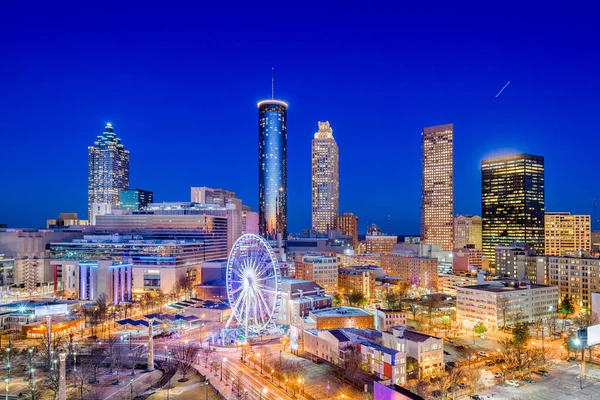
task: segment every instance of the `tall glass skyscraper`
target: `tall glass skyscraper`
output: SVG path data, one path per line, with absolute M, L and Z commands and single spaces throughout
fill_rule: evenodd
M 276 240 L 279 232 L 285 240 L 287 233 L 287 111 L 288 104 L 282 101 L 272 99 L 258 102 L 259 115 L 258 144 L 259 178 L 259 231 L 261 235 L 270 240 Z
M 544 157 L 526 154 L 519 154 L 490 159 L 482 161 L 482 229 L 483 255 L 487 257 L 491 265 L 495 265 L 495 247 L 499 245 L 509 246 L 513 243 L 527 244 L 540 255 L 544 254 L 545 189 L 544 180 Z
M 93 203 L 104 203 L 109 204 L 114 208 L 118 208 L 120 203 L 120 189 L 129 189 L 129 151 L 124 149 L 122 142 L 115 134 L 111 124 L 107 123 L 102 135 L 98 136 L 93 146 L 88 146 L 88 217 L 92 219 L 91 211 Z
M 319 130 L 314 134 L 314 138 L 312 144 L 312 229 L 317 232 L 324 233 L 337 229 L 337 222 L 339 211 L 339 156 L 337 144 L 332 134 L 332 130 L 328 122 L 318 122 Z
M 153 192 L 139 189 L 124 189 L 120 191 L 120 209 L 125 210 L 136 211 L 145 208 L 148 204 L 153 203 Z
M 421 241 L 427 244 L 435 244 L 442 245 L 444 251 L 452 251 L 454 247 L 454 209 L 453 186 L 453 124 L 442 125 L 424 128 L 422 135 L 422 163 L 421 186 Z

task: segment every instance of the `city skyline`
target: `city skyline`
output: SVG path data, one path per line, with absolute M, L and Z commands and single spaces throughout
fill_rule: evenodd
M 314 66 L 314 48 L 324 37 L 299 29 L 305 14 L 294 16 L 290 22 L 297 29 L 286 38 L 286 52 L 278 51 L 266 56 L 257 51 L 265 42 L 255 40 L 257 35 L 233 35 L 213 22 L 205 27 L 215 35 L 196 30 L 189 20 L 178 23 L 193 34 L 187 36 L 175 31 L 137 41 L 140 53 L 128 52 L 128 42 L 145 23 L 125 24 L 123 18 L 134 10 L 125 8 L 122 16 L 110 15 L 123 31 L 95 33 L 77 25 L 85 34 L 73 36 L 70 29 L 78 18 L 72 18 L 41 44 L 36 34 L 23 36 L 20 46 L 8 45 L 5 53 L 20 67 L 3 66 L 6 94 L 2 104 L 4 128 L 7 132 L 5 165 L 22 166 L 13 174 L 1 174 L 5 186 L 20 194 L 18 202 L 10 195 L 0 201 L 0 209 L 28 211 L 0 213 L 0 222 L 13 227 L 43 227 L 46 219 L 71 210 L 85 216 L 85 155 L 81 149 L 90 144 L 104 122 L 111 121 L 131 153 L 131 179 L 135 186 L 154 190 L 157 201 L 186 200 L 190 185 L 229 188 L 257 211 L 256 174 L 255 103 L 269 94 L 268 78 L 273 65 L 278 71 L 278 96 L 289 101 L 289 231 L 294 233 L 310 226 L 310 140 L 316 120 L 329 120 L 336 128 L 338 145 L 345 150 L 340 163 L 340 213 L 351 212 L 360 217 L 360 233 L 372 222 L 387 229 L 390 214 L 392 233 L 414 234 L 418 233 L 419 183 L 419 131 L 425 126 L 452 121 L 455 127 L 455 214 L 480 214 L 480 161 L 502 148 L 542 155 L 546 158 L 547 210 L 591 215 L 597 190 L 589 182 L 591 168 L 564 168 L 579 163 L 590 166 L 593 146 L 582 147 L 577 154 L 565 154 L 555 145 L 567 135 L 578 134 L 583 142 L 592 140 L 593 115 L 598 103 L 592 89 L 595 75 L 585 51 L 576 52 L 572 42 L 584 47 L 588 26 L 580 20 L 558 40 L 544 28 L 535 30 L 529 19 L 502 12 L 486 14 L 480 21 L 490 29 L 467 44 L 454 40 L 479 25 L 457 12 L 451 13 L 463 26 L 440 41 L 441 26 L 418 37 L 419 49 L 409 46 L 401 57 L 384 57 L 403 32 L 391 33 L 382 24 L 370 25 L 367 37 L 347 32 L 339 21 L 332 22 L 331 33 L 321 45 L 332 47 L 331 54 L 321 53 L 318 68 Z M 40 9 L 14 18 L 6 27 L 21 32 L 23 20 L 43 32 L 51 19 Z M 422 64 L 422 56 L 432 50 L 443 52 L 448 69 Z M 43 160 L 51 153 L 56 159 L 44 164 L 44 175 L 22 161 L 26 159 Z M 353 196 L 368 181 L 372 187 L 372 198 L 367 200 Z M 535 20 L 556 18 L 558 14 L 550 8 L 536 11 Z M 511 22 L 512 32 L 491 26 L 498 17 Z M 562 196 L 562 185 L 567 179 L 576 190 L 575 196 Z M 107 13 L 89 13 L 90 23 L 105 23 Z M 111 53 L 111 69 L 97 62 L 99 54 Z M 221 47 L 230 46 L 235 59 L 215 49 L 214 41 Z M 40 203 L 32 188 L 52 195 Z M 552 54 L 562 59 L 552 66 L 542 61 Z M 61 136 L 43 134 L 50 127 L 59 127 Z M 509 78 L 512 82 L 498 98 L 493 97 Z M 443 49 L 447 42 L 457 43 L 451 54 Z M 191 44 L 200 50 L 201 56 L 186 51 Z M 353 44 L 351 48 L 335 47 L 339 41 Z M 375 9 L 367 9 L 366 14 L 385 16 Z M 62 182 L 60 192 L 55 191 L 54 178 Z M 299 45 L 295 39 L 306 36 L 307 44 Z M 407 20 L 406 33 L 417 25 Z M 173 24 L 167 11 L 165 26 Z M 233 159 L 237 162 L 225 166 L 224 159 Z M 369 161 L 382 170 L 375 174 Z M 239 29 L 255 29 L 244 22 Z M 82 49 L 76 59 L 72 48 Z M 276 38 L 274 48 L 285 43 Z M 215 64 L 200 62 L 210 57 Z M 442 11 L 431 18 L 441 20 Z

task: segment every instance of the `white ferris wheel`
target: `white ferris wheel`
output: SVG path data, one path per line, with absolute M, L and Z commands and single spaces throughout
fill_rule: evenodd
M 227 264 L 226 279 L 227 295 L 232 311 L 226 325 L 227 329 L 235 318 L 238 327 L 243 329 L 245 341 L 251 336 L 258 335 L 274 324 L 275 315 L 279 309 L 281 298 L 281 277 L 277 259 L 272 249 L 266 240 L 260 236 L 252 234 L 244 234 L 236 241 L 230 253 Z

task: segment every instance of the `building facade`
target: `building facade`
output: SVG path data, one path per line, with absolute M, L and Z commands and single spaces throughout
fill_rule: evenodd
M 380 253 L 378 254 L 390 253 L 394 250 L 394 246 L 397 242 L 397 236 L 387 235 L 376 234 L 372 235 L 367 235 L 365 240 L 366 244 L 366 253 L 373 254 Z
M 259 230 L 261 235 L 270 240 L 276 240 L 279 234 L 284 239 L 287 235 L 287 110 L 288 104 L 282 101 L 272 99 L 258 102 L 259 117 L 258 142 L 259 188 Z
M 153 203 L 153 192 L 140 189 L 124 189 L 120 191 L 120 209 L 124 210 L 137 211 L 145 208 L 148 204 Z
M 114 130 L 111 124 L 107 122 L 102 135 L 98 136 L 93 146 L 88 146 L 88 218 L 92 220 L 92 205 L 96 203 L 105 203 L 109 204 L 114 208 L 119 208 L 120 200 L 119 196 L 120 190 L 129 188 L 129 176 L 130 158 L 129 151 L 125 149 L 119 138 L 115 135 Z
M 482 250 L 473 246 L 475 245 L 467 245 L 466 247 L 454 249 L 453 254 L 453 264 L 452 268 L 453 272 L 464 271 L 462 272 L 467 272 L 471 271 L 475 267 L 481 269 L 483 262 L 483 257 Z
M 578 307 L 590 308 L 592 304 L 592 293 L 600 291 L 600 259 L 597 257 L 593 257 L 588 253 L 580 253 L 576 256 L 562 256 L 564 257 L 552 256 L 548 256 L 549 284 L 558 287 L 558 294 L 561 300 L 565 296 L 570 297 Z
M 359 245 L 358 232 L 358 217 L 352 213 L 346 213 L 338 216 L 338 228 L 344 235 L 351 236 L 353 240 L 353 248 L 355 253 L 357 253 Z
M 519 154 L 484 160 L 482 164 L 482 236 L 483 254 L 489 261 L 491 266 L 495 266 L 495 247 L 499 245 L 509 246 L 513 243 L 524 243 L 528 245 L 540 255 L 544 255 L 544 224 L 545 204 L 544 157 L 527 154 Z
M 282 278 L 281 283 L 281 302 L 279 311 L 276 315 L 275 322 L 282 325 L 291 325 L 298 326 L 301 324 L 300 319 L 307 317 L 310 311 L 333 307 L 333 299 L 331 295 L 326 294 L 323 288 L 311 281 L 286 278 Z
M 446 294 L 453 296 L 457 296 L 457 287 L 462 286 L 476 285 L 479 282 L 476 275 L 468 273 L 463 274 L 443 274 L 439 275 L 438 280 L 440 292 Z
M 424 128 L 422 135 L 422 160 L 421 183 L 421 240 L 428 244 L 440 244 L 447 251 L 451 251 L 454 247 L 454 225 L 453 146 L 453 124 L 444 125 Z
M 71 226 L 85 226 L 89 225 L 89 220 L 83 220 L 79 219 L 77 213 L 60 213 L 57 219 L 47 220 L 47 224 L 46 229 L 60 229 L 67 228 Z
M 346 328 L 369 329 L 374 329 L 374 315 L 360 308 L 341 306 L 317 310 L 310 311 L 308 316 L 303 319 L 303 329 L 333 329 Z
M 337 223 L 339 211 L 339 156 L 337 144 L 332 134 L 332 129 L 329 122 L 318 122 L 319 129 L 314 135 L 312 143 L 312 228 L 315 232 L 324 233 L 337 229 Z
M 364 295 L 366 299 L 371 299 L 375 297 L 376 275 L 374 271 L 368 269 L 354 268 L 338 268 L 338 293 L 345 294 L 360 293 Z
M 591 215 L 572 215 L 568 212 L 547 212 L 545 215 L 545 254 L 549 256 L 564 256 L 566 252 L 591 251 Z
M 407 253 L 390 253 L 388 254 L 381 254 L 381 267 L 385 269 L 387 275 L 400 278 L 406 279 L 413 285 L 424 288 L 437 288 L 438 284 L 438 260 L 434 258 L 422 257 Z
M 375 329 L 381 332 L 385 331 L 389 331 L 393 327 L 398 326 L 402 327 L 406 327 L 407 323 L 407 313 L 402 311 L 393 310 L 385 309 L 377 309 L 375 316 Z
M 330 293 L 338 292 L 338 262 L 336 257 L 319 255 L 314 255 L 310 254 L 303 257 L 302 261 L 296 261 L 295 269 L 296 277 L 297 279 L 306 280 L 314 282 L 324 289 L 325 292 Z
M 462 323 L 466 327 L 471 328 L 478 323 L 483 323 L 490 329 L 495 330 L 512 325 L 516 322 L 533 322 L 540 318 L 549 318 L 557 313 L 559 288 L 554 286 L 527 284 L 517 280 L 508 280 L 506 281 L 496 281 L 478 285 L 457 287 L 457 300 L 456 304 L 457 314 L 457 322 Z
M 114 304 L 118 304 L 124 302 L 131 302 L 132 298 L 132 265 L 113 263 L 109 261 L 102 261 L 98 262 L 91 262 L 79 263 L 79 291 L 79 299 L 85 301 L 95 301 L 102 294 L 106 294 L 108 300 Z
M 382 342 L 383 346 L 405 352 L 407 357 L 411 357 L 418 361 L 419 375 L 419 379 L 437 376 L 444 372 L 444 360 L 443 339 L 414 331 L 408 330 L 402 327 L 393 327 L 388 331 L 382 332 Z
M 457 215 L 454 219 L 454 244 L 455 248 L 463 248 L 470 244 L 471 245 L 478 249 L 482 249 L 482 219 L 480 216 L 464 215 Z

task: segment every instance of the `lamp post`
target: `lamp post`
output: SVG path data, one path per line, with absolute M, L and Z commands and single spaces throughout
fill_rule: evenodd
M 285 390 L 287 394 L 288 379 L 286 377 L 285 382 Z
M 74 372 L 77 372 L 77 362 L 76 355 L 77 357 L 77 352 L 75 349 L 74 354 Z
M 5 379 L 6 387 L 6 395 L 5 399 L 8 400 L 9 394 L 9 382 L 10 382 L 9 378 L 7 378 Z
M 245 390 L 244 388 L 244 400 L 247 400 L 247 393 L 248 393 L 246 388 Z
M 205 399 L 208 400 L 208 393 L 209 379 L 206 379 L 204 383 L 205 389 Z
M 220 381 L 222 381 L 223 375 L 223 363 L 227 361 L 227 358 L 223 358 L 221 361 L 221 367 L 220 365 L 221 372 Z
M 134 379 L 132 376 L 130 379 L 130 399 L 133 400 L 133 385 Z
M 266 399 L 266 395 L 268 391 L 267 388 L 263 388 L 262 391 L 259 392 L 259 400 L 262 400 L 262 396 L 263 394 L 265 395 L 265 399 Z
M 34 392 L 35 387 L 34 378 L 35 380 L 34 374 L 34 370 L 32 367 L 30 370 L 30 381 L 31 399 L 34 400 L 35 398 L 35 390 Z
M 274 369 L 271 369 L 271 373 L 272 383 L 274 379 L 273 375 L 274 373 Z
M 301 378 L 298 378 L 298 382 L 299 384 L 302 383 L 302 396 L 304 399 L 304 384 L 305 380 Z

